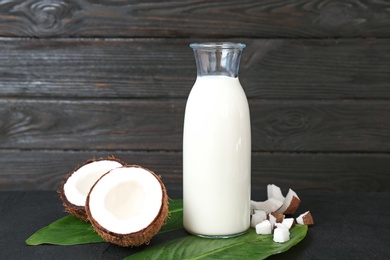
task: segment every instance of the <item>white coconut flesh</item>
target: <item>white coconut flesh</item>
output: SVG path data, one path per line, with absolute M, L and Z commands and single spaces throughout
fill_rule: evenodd
M 163 194 L 162 186 L 155 176 L 143 168 L 129 167 L 125 167 L 112 170 L 97 181 L 95 185 L 91 190 L 89 196 L 89 208 L 90 214 L 96 222 L 106 230 L 119 234 L 129 234 L 137 232 L 149 226 L 158 215 L 162 206 Z
M 123 165 L 117 161 L 111 160 L 100 160 L 88 163 L 78 169 L 69 177 L 64 185 L 64 193 L 68 201 L 74 205 L 81 206 L 85 205 L 86 198 L 91 188 L 98 179 L 103 175 L 109 171 L 115 168 L 121 167 Z

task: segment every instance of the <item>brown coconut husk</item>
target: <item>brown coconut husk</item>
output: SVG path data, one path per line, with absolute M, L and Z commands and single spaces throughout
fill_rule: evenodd
M 123 247 L 136 246 L 140 246 L 145 244 L 149 244 L 150 240 L 154 237 L 165 223 L 166 223 L 168 215 L 168 197 L 166 189 L 160 177 L 150 170 L 146 168 L 142 167 L 138 165 L 127 165 L 123 167 L 132 167 L 141 168 L 148 171 L 150 173 L 158 180 L 161 186 L 162 193 L 162 202 L 161 207 L 159 212 L 155 218 L 148 226 L 141 230 L 133 233 L 125 234 L 120 234 L 110 231 L 103 227 L 94 219 L 92 215 L 89 207 L 90 195 L 93 189 L 98 182 L 95 183 L 87 197 L 85 209 L 89 220 L 92 225 L 97 233 L 106 241 Z M 110 171 L 101 177 L 101 178 L 110 173 Z

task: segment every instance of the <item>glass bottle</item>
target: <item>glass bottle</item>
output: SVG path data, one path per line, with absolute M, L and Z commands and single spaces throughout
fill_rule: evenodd
M 189 45 L 194 51 L 197 68 L 197 78 L 188 98 L 185 113 L 183 137 L 183 194 L 184 226 L 187 231 L 193 234 L 204 237 L 230 237 L 237 236 L 245 232 L 250 227 L 250 197 L 251 175 L 251 135 L 249 107 L 246 96 L 238 78 L 239 65 L 242 51 L 246 44 L 236 43 L 194 43 Z

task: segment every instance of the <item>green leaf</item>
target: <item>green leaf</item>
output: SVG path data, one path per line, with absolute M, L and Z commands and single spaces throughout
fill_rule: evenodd
M 74 245 L 91 243 L 104 242 L 104 241 L 94 230 L 90 223 L 81 220 L 71 215 L 68 215 L 54 222 L 38 231 L 26 240 L 27 245 L 53 244 L 56 245 Z M 158 233 L 163 233 L 168 232 L 182 228 L 182 218 L 183 204 L 182 200 L 172 200 L 169 205 L 169 210 L 170 214 L 167 222 Z
M 71 215 L 68 215 L 39 230 L 29 238 L 25 241 L 27 245 L 53 244 L 58 245 L 70 245 L 90 243 L 102 242 L 104 241 L 94 230 L 90 223 L 85 222 Z
M 307 230 L 307 226 L 297 225 L 290 231 L 290 240 L 285 243 L 274 243 L 272 235 L 258 235 L 253 228 L 244 235 L 238 237 L 226 239 L 206 239 L 191 235 L 178 239 L 165 242 L 159 245 L 148 247 L 140 252 L 125 258 L 129 260 L 138 259 L 225 259 L 263 259 L 272 255 L 284 252 L 302 240 L 306 236 Z
M 183 228 L 183 200 L 171 200 L 169 203 L 169 216 L 167 222 L 160 230 L 158 234 L 159 234 L 176 230 Z
M 125 259 L 240 259 L 245 258 L 254 259 L 263 259 L 271 255 L 284 252 L 302 240 L 305 236 L 307 232 L 307 226 L 297 225 L 290 231 L 291 239 L 287 242 L 282 244 L 273 242 L 272 235 L 257 235 L 254 229 L 239 237 L 226 239 L 206 239 L 191 235 L 186 236 L 178 239 L 170 240 L 155 246 L 145 246 L 143 251 L 130 256 Z M 104 242 L 102 238 L 95 232 L 90 224 L 80 220 L 73 216 L 69 215 L 54 222 L 38 231 L 26 240 L 26 244 L 31 245 L 49 244 L 62 245 L 71 245 Z M 183 228 L 183 204 L 182 200 L 174 200 L 170 201 L 169 208 L 170 215 L 167 222 L 159 232 L 160 234 Z

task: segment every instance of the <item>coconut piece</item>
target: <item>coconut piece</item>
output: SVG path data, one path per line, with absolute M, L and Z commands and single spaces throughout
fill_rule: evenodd
M 289 229 L 284 226 L 283 224 L 279 223 L 278 222 L 276 230 L 275 228 L 274 230 L 273 241 L 278 243 L 282 243 L 286 242 L 290 240 L 290 234 Z
M 285 198 L 282 193 L 280 187 L 277 186 L 273 184 L 269 184 L 268 186 L 267 184 L 267 195 L 268 199 L 273 198 L 278 200 L 282 202 L 284 202 Z
M 251 200 L 251 208 L 259 210 L 264 210 L 267 214 L 277 211 L 283 204 L 284 203 L 274 198 L 271 198 L 265 201 L 260 201 L 258 202 Z
M 282 206 L 277 210 L 277 212 L 282 213 L 286 215 L 293 215 L 299 206 L 301 201 L 300 200 L 296 193 L 291 189 L 289 189 Z
M 106 241 L 122 246 L 139 246 L 144 244 L 148 244 L 152 237 L 156 235 L 166 221 L 168 214 L 168 198 L 164 184 L 156 174 L 150 170 L 137 165 L 129 165 L 119 168 L 113 169 L 101 177 L 92 187 L 87 197 L 86 204 L 86 211 L 89 219 L 96 232 Z
M 262 234 L 264 235 L 273 233 L 272 232 L 272 226 L 269 220 L 263 220 L 263 221 L 256 225 L 256 233 L 258 234 Z
M 255 211 L 254 209 L 254 214 L 259 214 L 264 215 L 265 219 L 267 215 L 267 214 L 264 210 L 260 210 L 256 209 Z
M 271 213 L 269 214 L 268 215 L 268 220 L 269 220 L 271 224 L 271 227 L 273 230 L 276 223 L 276 217 L 274 217 Z
M 276 223 L 280 223 L 284 220 L 285 216 L 284 214 L 277 212 L 273 212 L 271 213 L 276 219 Z
M 296 220 L 298 224 L 307 225 L 313 225 L 314 223 L 313 217 L 312 216 L 310 212 L 311 211 L 306 211 L 306 212 L 300 215 L 296 218 Z
M 287 226 L 282 223 L 275 223 L 275 229 L 278 228 L 282 228 L 289 229 Z
M 283 226 L 284 225 L 289 229 L 291 229 L 293 227 L 295 219 L 294 221 L 294 218 L 284 218 L 282 222 Z
M 93 159 L 87 161 L 66 176 L 58 192 L 65 208 L 65 211 L 87 222 L 87 216 L 85 210 L 85 206 L 86 198 L 91 188 L 94 184 L 102 175 L 106 173 L 112 169 L 120 167 L 126 164 L 112 156 L 107 158 Z
M 267 219 L 267 215 L 265 211 L 261 210 L 255 210 L 255 212 L 251 217 L 251 227 L 255 228 L 257 224 L 258 224 L 263 221 Z

